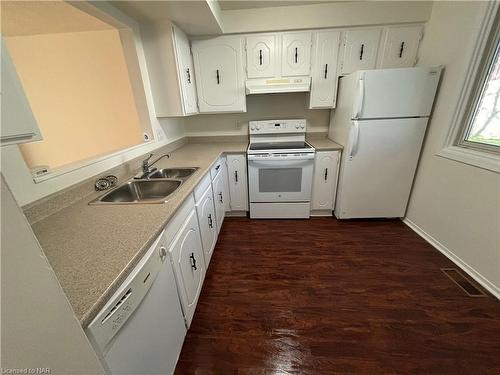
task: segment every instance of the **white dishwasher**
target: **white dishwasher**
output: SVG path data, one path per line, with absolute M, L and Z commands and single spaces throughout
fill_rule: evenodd
M 162 233 L 110 300 L 86 329 L 86 333 L 100 356 L 103 363 L 112 375 L 166 375 L 174 372 L 186 333 L 186 327 L 179 299 L 175 280 Z

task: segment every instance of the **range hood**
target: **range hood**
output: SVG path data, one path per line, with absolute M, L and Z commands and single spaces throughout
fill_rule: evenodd
M 246 95 L 253 94 L 277 93 L 300 92 L 306 92 L 310 91 L 311 79 L 310 77 L 295 77 L 290 78 L 268 79 L 254 79 L 246 81 Z

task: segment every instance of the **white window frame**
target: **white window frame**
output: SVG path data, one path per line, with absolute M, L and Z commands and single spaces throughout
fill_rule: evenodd
M 469 124 L 473 117 L 478 97 L 481 91 L 484 82 L 485 76 L 488 73 L 492 47 L 491 42 L 493 33 L 497 34 L 497 13 L 499 10 L 499 2 L 489 2 L 485 8 L 483 20 L 468 67 L 450 129 L 445 140 L 443 149 L 436 154 L 443 157 L 481 168 L 500 173 L 500 154 L 496 146 L 491 146 L 468 141 L 465 138 L 469 129 Z M 488 61 L 488 67 L 483 66 Z

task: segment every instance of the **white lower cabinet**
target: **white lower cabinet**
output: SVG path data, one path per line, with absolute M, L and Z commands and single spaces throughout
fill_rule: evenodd
M 227 155 L 227 164 L 228 178 L 230 201 L 230 207 L 232 211 L 248 211 L 248 197 L 247 174 L 247 165 L 246 156 L 243 154 L 238 155 Z
M 318 151 L 316 153 L 314 169 L 313 186 L 311 208 L 313 214 L 322 215 L 331 215 L 334 206 L 337 184 L 338 169 L 340 158 L 340 151 Z
M 202 288 L 206 270 L 198 222 L 193 200 L 192 195 L 183 206 L 173 220 L 172 226 L 177 227 L 175 222 L 184 221 L 181 228 L 177 233 L 169 231 L 170 223 L 165 232 L 166 237 L 171 236 L 174 238 L 169 245 L 168 249 L 173 267 L 179 294 L 187 326 L 189 329 Z
M 206 267 L 208 267 L 217 239 L 217 233 L 218 235 L 215 210 L 212 187 L 210 184 L 196 205 L 197 214 L 200 228 L 200 232 Z
M 214 196 L 215 212 L 217 223 L 217 230 L 219 234 L 225 216 L 226 208 L 225 204 L 228 200 L 226 189 L 226 184 L 224 180 L 226 177 L 225 168 L 220 170 L 213 180 L 212 183 L 213 192 Z

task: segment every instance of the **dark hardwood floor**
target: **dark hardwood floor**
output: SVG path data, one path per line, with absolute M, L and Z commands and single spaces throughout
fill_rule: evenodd
M 212 259 L 191 328 L 188 332 L 175 374 L 346 374 L 500 374 L 500 302 L 490 295 L 482 298 L 467 297 L 439 268 L 455 266 L 437 251 L 398 220 L 380 221 L 361 220 L 340 222 L 332 218 L 314 218 L 310 220 L 251 220 L 244 218 L 227 218 Z

